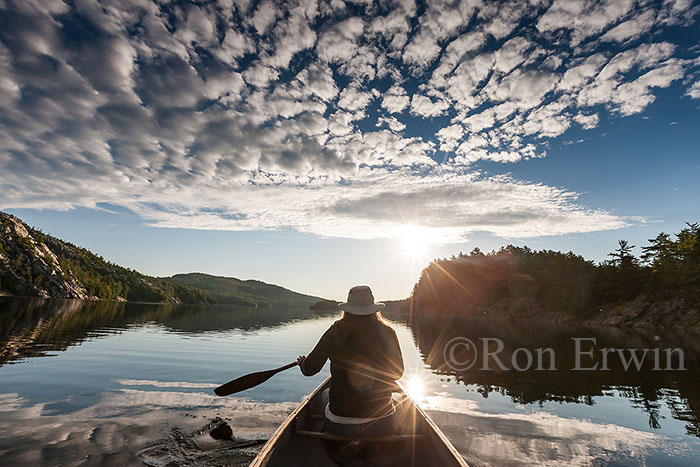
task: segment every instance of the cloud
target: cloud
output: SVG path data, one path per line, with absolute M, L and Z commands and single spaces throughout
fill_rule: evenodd
M 464 128 L 460 125 L 455 124 L 443 128 L 437 133 L 438 138 L 441 143 L 440 148 L 441 151 L 451 151 L 455 149 L 459 141 L 463 137 L 464 133 Z
M 418 20 L 419 28 L 417 32 L 405 47 L 402 58 L 404 62 L 412 65 L 414 70 L 421 71 L 435 60 L 441 51 L 439 42 L 454 35 L 463 25 L 467 24 L 475 10 L 475 4 L 464 2 L 454 7 L 444 2 L 432 2 Z
M 693 99 L 700 99 L 700 81 L 696 81 L 695 83 L 691 85 L 689 89 L 687 90 L 686 95 L 690 96 Z
M 680 442 L 657 433 L 583 419 L 564 417 L 544 411 L 517 406 L 515 411 L 504 413 L 493 413 L 482 409 L 474 402 L 455 398 L 443 393 L 425 397 L 423 403 L 431 416 L 454 442 L 456 448 L 468 458 L 477 459 L 488 465 L 524 465 L 535 464 L 543 466 L 613 464 L 629 464 L 643 462 L 647 459 L 672 458 L 685 449 Z M 486 446 L 485 438 L 500 448 Z
M 433 117 L 443 115 L 450 105 L 445 101 L 439 98 L 434 100 L 427 96 L 426 96 L 417 93 L 412 96 L 410 111 L 412 114 L 419 115 L 423 117 Z
M 316 48 L 316 53 L 321 60 L 326 62 L 333 63 L 346 62 L 352 59 L 358 49 L 357 40 L 364 30 L 364 23 L 362 19 L 357 17 L 352 17 L 331 27 L 320 35 Z
M 317 64 L 311 64 L 300 73 L 298 77 L 304 87 L 308 89 L 322 100 L 326 101 L 331 99 L 337 95 L 339 90 L 333 78 L 331 68 Z
M 675 48 L 671 43 L 664 43 L 646 44 L 618 54 L 609 61 L 602 69 L 594 81 L 586 85 L 578 94 L 577 99 L 580 104 L 587 106 L 592 106 L 598 104 L 606 104 L 615 111 L 623 115 L 628 115 L 640 112 L 649 104 L 654 101 L 654 97 L 650 89 L 654 87 L 667 87 L 674 81 L 682 78 L 684 74 L 682 62 L 670 58 Z M 635 71 L 647 71 L 631 81 L 628 77 Z
M 399 113 L 409 106 L 410 100 L 405 90 L 399 85 L 394 85 L 384 93 L 381 104 L 382 107 L 392 113 Z
M 399 132 L 403 131 L 407 126 L 396 118 L 391 116 L 389 117 L 379 117 L 377 123 L 377 127 L 382 127 L 380 126 L 387 125 L 393 132 Z
M 283 12 L 277 9 L 273 2 L 269 0 L 263 0 L 258 6 L 255 11 L 254 15 L 250 18 L 250 22 L 255 29 L 258 35 L 263 35 Z
M 547 32 L 565 29 L 570 31 L 572 45 L 576 46 L 587 39 L 598 34 L 611 24 L 615 23 L 631 10 L 634 3 L 633 0 L 603 0 L 599 2 L 588 2 L 573 0 L 555 0 L 545 14 L 540 17 L 537 22 L 538 31 Z
M 255 52 L 255 48 L 253 40 L 249 37 L 242 33 L 233 29 L 230 29 L 225 32 L 224 38 L 219 47 L 215 47 L 212 52 L 218 59 L 225 63 L 228 63 L 235 66 L 237 64 L 236 60 L 243 57 L 245 54 Z
M 644 34 L 649 32 L 655 23 L 655 14 L 653 10 L 650 9 L 629 20 L 622 22 L 606 32 L 601 38 L 602 41 L 611 41 L 622 42 L 632 40 L 637 38 Z
M 338 107 L 351 111 L 355 111 L 363 109 L 367 106 L 374 97 L 373 93 L 362 91 L 359 87 L 353 86 L 348 86 L 341 92 L 338 102 Z
M 405 223 L 434 222 L 436 237 L 455 241 L 478 229 L 504 236 L 527 236 L 617 228 L 628 222 L 601 209 L 586 208 L 567 190 L 478 173 L 476 161 L 487 160 L 506 164 L 546 155 L 548 144 L 574 127 L 591 129 L 642 111 L 658 97 L 658 90 L 681 82 L 689 98 L 700 98 L 696 74 L 697 52 L 683 38 L 683 28 L 695 27 L 696 7 L 685 1 L 650 3 L 635 8 L 630 1 L 571 2 L 512 2 L 498 6 L 483 2 L 429 2 L 419 8 L 412 0 L 396 0 L 384 6 L 306 1 L 263 2 L 100 2 L 85 0 L 77 3 L 0 1 L 0 171 L 0 207 L 68 208 L 108 202 L 131 209 L 156 226 L 227 229 L 291 228 L 315 234 L 367 238 L 391 235 Z M 399 207 L 408 217 L 399 217 L 378 205 Z
M 590 129 L 594 128 L 598 125 L 599 121 L 599 116 L 596 114 L 586 115 L 582 114 L 578 114 L 572 118 L 581 125 L 583 129 Z

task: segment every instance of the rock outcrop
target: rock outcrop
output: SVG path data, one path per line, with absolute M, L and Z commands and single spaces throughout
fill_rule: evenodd
M 62 269 L 59 260 L 43 241 L 42 235 L 36 235 L 36 231 L 30 231 L 21 220 L 12 215 L 0 212 L 0 289 L 10 294 L 17 295 L 48 297 L 60 297 L 80 299 L 90 298 L 86 290 L 73 275 L 71 271 Z
M 215 299 L 202 290 L 148 276 L 110 262 L 88 250 L 43 233 L 26 225 L 23 221 L 12 215 L 0 211 L 0 295 L 9 295 L 81 299 L 135 300 L 149 302 L 188 303 L 216 303 Z

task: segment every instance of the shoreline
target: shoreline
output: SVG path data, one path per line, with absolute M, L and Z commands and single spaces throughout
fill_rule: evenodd
M 528 298 L 507 298 L 487 307 L 476 307 L 469 312 L 444 314 L 437 312 L 423 312 L 418 314 L 405 311 L 404 307 L 387 314 L 405 317 L 431 317 L 440 318 L 444 317 L 495 321 L 515 321 L 546 324 L 596 326 L 612 326 L 620 328 L 642 328 L 672 330 L 700 331 L 700 307 L 681 297 L 665 300 L 651 301 L 642 295 L 633 300 L 625 303 L 602 305 L 598 312 L 592 311 L 582 315 L 573 315 L 566 312 L 555 312 L 544 310 L 535 300 Z

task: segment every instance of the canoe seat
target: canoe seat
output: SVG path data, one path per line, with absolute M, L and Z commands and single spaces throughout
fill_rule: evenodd
M 421 433 L 411 434 L 400 434 L 381 437 L 357 437 L 336 435 L 330 433 L 295 429 L 293 433 L 297 436 L 310 437 L 327 440 L 336 441 L 357 441 L 380 442 L 395 442 L 412 440 L 421 438 L 425 435 Z

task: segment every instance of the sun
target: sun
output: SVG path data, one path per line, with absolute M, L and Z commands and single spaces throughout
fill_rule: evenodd
M 410 259 L 415 260 L 421 259 L 425 257 L 429 246 L 432 242 L 430 232 L 425 228 L 417 226 L 410 226 L 402 229 L 396 234 L 401 243 L 401 249 L 402 255 Z
M 415 401 L 413 402 L 420 404 L 425 397 L 425 385 L 423 381 L 420 377 L 416 376 L 410 376 L 406 381 L 404 386 L 407 394 Z

